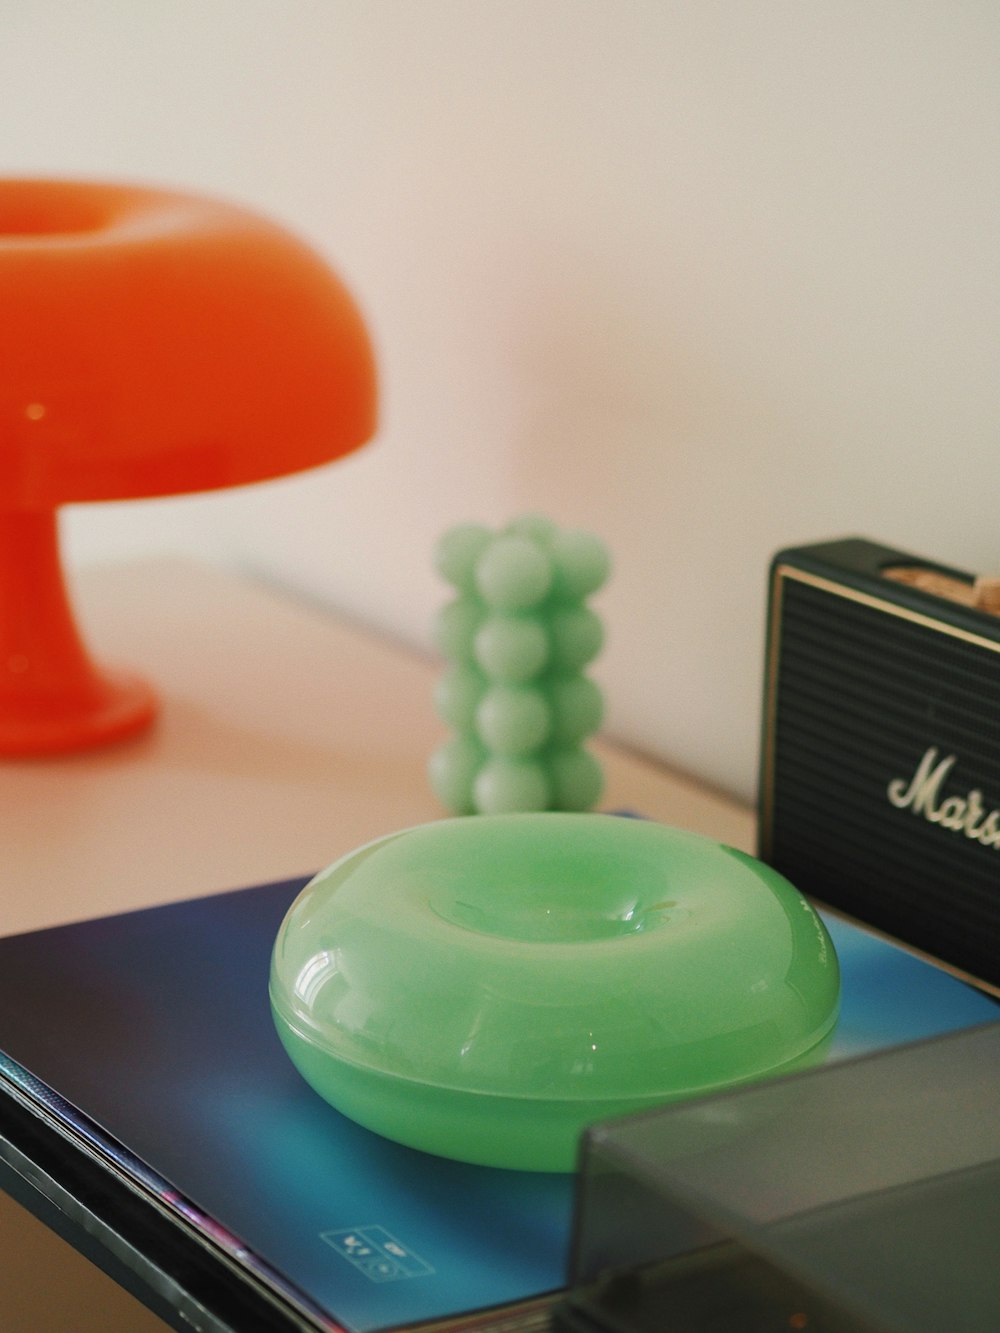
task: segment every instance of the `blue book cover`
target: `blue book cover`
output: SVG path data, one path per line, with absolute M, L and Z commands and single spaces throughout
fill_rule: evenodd
M 298 878 L 0 940 L 0 1072 L 41 1104 L 53 1107 L 182 1216 L 225 1248 L 232 1259 L 301 1301 L 317 1325 L 366 1333 L 527 1300 L 564 1286 L 575 1184 L 572 1177 L 481 1168 L 432 1157 L 377 1137 L 329 1108 L 300 1078 L 277 1041 L 268 1006 L 267 982 L 271 945 L 291 900 L 306 881 Z M 839 1059 L 997 1019 L 997 1002 L 930 964 L 846 922 L 826 917 L 842 967 L 842 1012 L 829 1059 Z

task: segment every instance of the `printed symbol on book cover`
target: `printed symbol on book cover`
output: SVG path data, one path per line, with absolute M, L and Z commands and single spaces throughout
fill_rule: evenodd
M 322 1239 L 372 1281 L 383 1282 L 431 1275 L 434 1271 L 430 1265 L 381 1226 L 372 1225 L 358 1228 L 320 1233 Z

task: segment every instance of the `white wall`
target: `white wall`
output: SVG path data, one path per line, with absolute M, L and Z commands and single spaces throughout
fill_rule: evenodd
M 998 568 L 998 240 L 1000 8 L 972 0 L 845 0 L 841 3 L 637 0 L 190 0 L 0 0 L 0 171 L 123 177 L 220 193 L 274 215 L 315 243 L 341 268 L 371 319 L 383 370 L 383 420 L 376 445 L 333 468 L 227 495 L 74 509 L 65 518 L 73 561 L 168 549 L 253 564 L 422 644 L 444 590 L 431 572 L 430 549 L 442 529 L 466 518 L 498 523 L 528 509 L 601 533 L 615 553 L 616 577 L 598 602 L 611 636 L 600 666 L 613 732 L 745 797 L 754 789 L 766 561 L 784 544 L 858 531 L 967 568 Z

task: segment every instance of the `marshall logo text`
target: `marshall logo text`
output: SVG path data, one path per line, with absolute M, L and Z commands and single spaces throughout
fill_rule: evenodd
M 971 788 L 966 795 L 949 795 L 941 798 L 941 789 L 958 759 L 953 754 L 939 759 L 937 747 L 928 747 L 910 780 L 895 778 L 888 784 L 887 793 L 890 802 L 899 809 L 906 809 L 947 830 L 963 834 L 971 840 L 992 848 L 1000 847 L 1000 809 L 987 810 L 981 790 Z

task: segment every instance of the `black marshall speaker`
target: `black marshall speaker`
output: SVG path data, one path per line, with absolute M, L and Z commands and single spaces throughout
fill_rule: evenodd
M 954 970 L 1000 994 L 1000 580 L 982 579 L 859 538 L 782 551 L 771 564 L 759 811 L 760 855 L 807 894 L 947 964 Z

